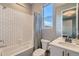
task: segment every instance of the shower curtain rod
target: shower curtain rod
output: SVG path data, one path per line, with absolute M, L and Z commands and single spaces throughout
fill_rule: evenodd
M 22 7 L 26 8 L 26 7 L 18 3 L 15 3 L 18 5 Z

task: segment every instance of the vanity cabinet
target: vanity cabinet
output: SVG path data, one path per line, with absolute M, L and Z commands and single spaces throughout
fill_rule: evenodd
M 65 48 L 61 48 L 56 46 L 51 46 L 50 51 L 50 56 L 79 56 L 79 53 L 74 52 L 66 49 Z
M 65 49 L 60 48 L 55 46 L 51 46 L 50 49 L 50 56 L 64 56 Z
M 67 56 L 79 56 L 79 53 L 77 53 L 73 51 L 67 50 L 66 55 Z

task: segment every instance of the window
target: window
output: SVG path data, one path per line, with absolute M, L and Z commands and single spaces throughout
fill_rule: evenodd
M 52 27 L 53 23 L 52 19 L 53 21 L 53 16 L 52 18 L 53 14 L 53 11 L 52 4 L 45 4 L 43 7 L 43 13 L 44 25 L 45 28 L 50 27 L 48 28 Z

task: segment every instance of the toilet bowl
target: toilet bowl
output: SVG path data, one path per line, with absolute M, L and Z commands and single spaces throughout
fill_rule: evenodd
M 45 56 L 45 51 L 48 50 L 48 45 L 50 41 L 48 40 L 43 39 L 41 40 L 42 46 L 42 48 L 37 49 L 33 52 L 33 56 Z

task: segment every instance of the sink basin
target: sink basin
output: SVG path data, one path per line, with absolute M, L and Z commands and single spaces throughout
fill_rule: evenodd
M 72 47 L 76 48 L 79 48 L 79 45 L 73 44 L 74 43 L 62 42 L 57 43 L 63 46 L 74 48 Z

